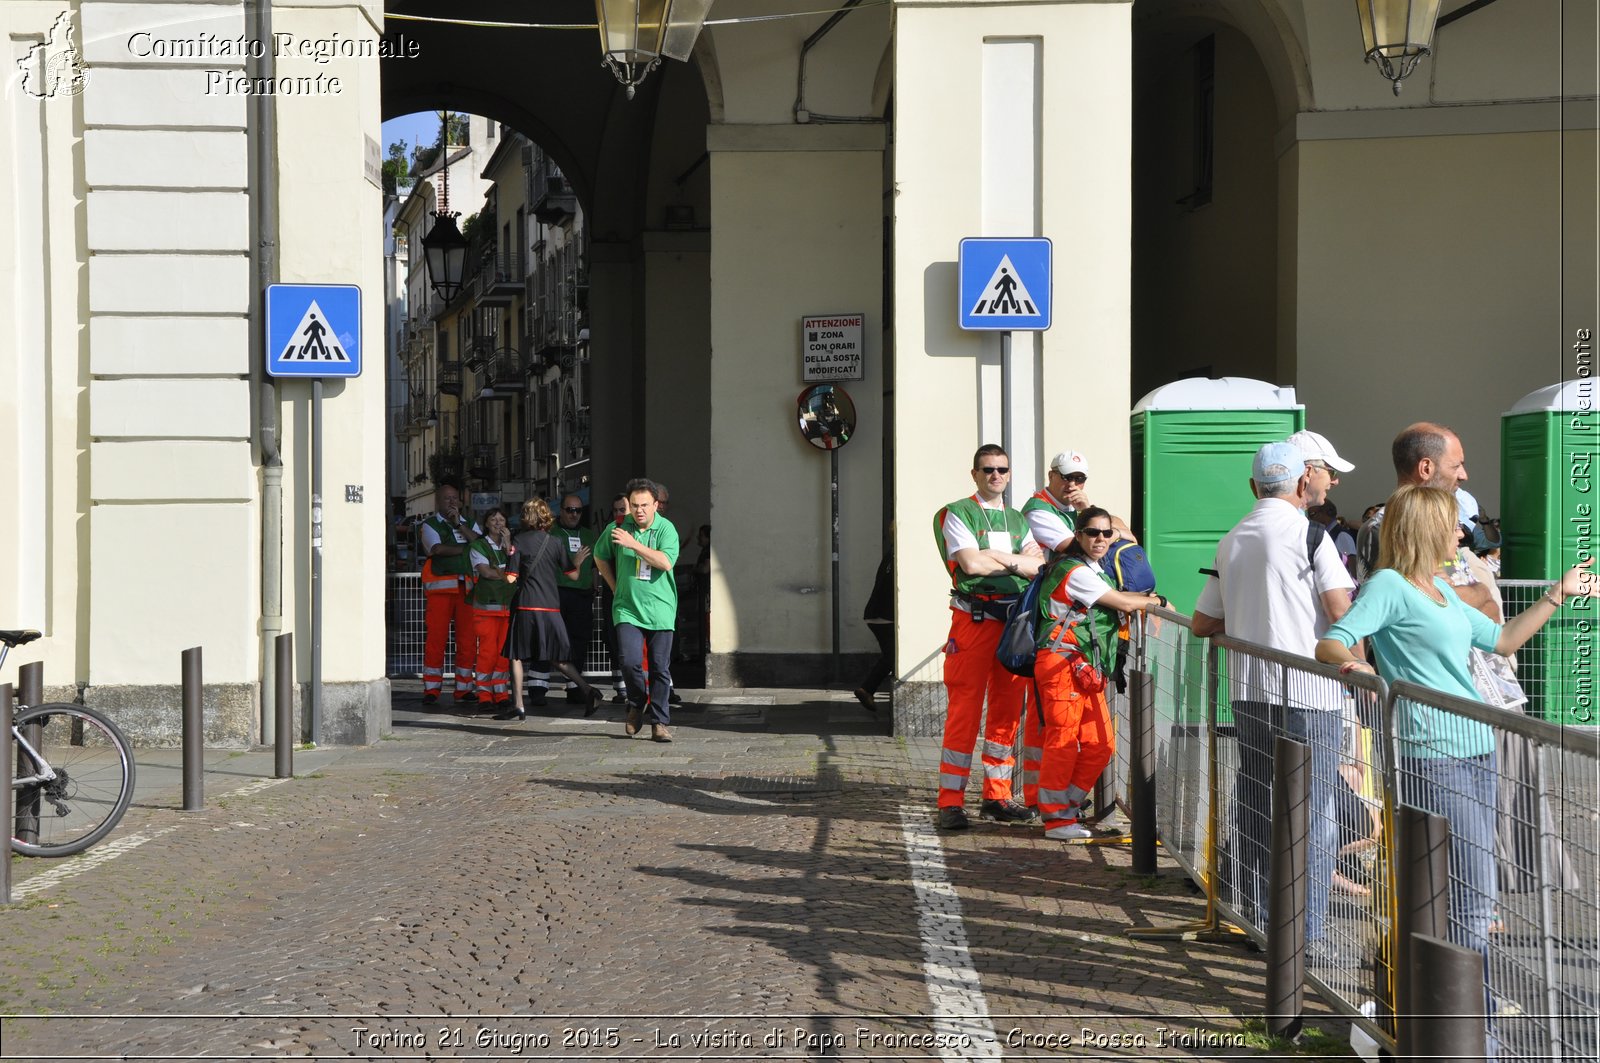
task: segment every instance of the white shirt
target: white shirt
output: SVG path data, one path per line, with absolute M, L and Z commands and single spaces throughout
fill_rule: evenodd
M 1312 564 L 1306 557 L 1307 517 L 1293 503 L 1281 498 L 1259 499 L 1253 508 L 1219 543 L 1214 567 L 1220 575 L 1207 579 L 1194 610 L 1225 621 L 1228 636 L 1311 658 L 1316 643 L 1331 625 L 1319 595 L 1330 590 L 1350 590 L 1354 585 L 1329 537 L 1321 539 Z M 1284 703 L 1278 669 L 1262 664 L 1249 669 L 1231 668 L 1233 699 Z M 1290 677 L 1289 703 L 1302 704 L 1312 700 L 1316 707 L 1337 708 L 1339 702 L 1325 703 L 1328 691 L 1320 691 L 1313 697 L 1296 696 L 1296 679 Z
M 1086 607 L 1094 606 L 1106 592 L 1112 589 L 1100 576 L 1104 571 L 1099 562 L 1085 559 L 1085 564 L 1073 568 L 1068 578 L 1067 587 L 1069 595 L 1077 602 Z
M 1074 534 L 1069 528 L 1063 515 L 1072 511 L 1065 508 L 1045 491 L 1053 508 L 1048 510 L 1037 507 L 1024 511 L 1024 515 L 1029 525 L 1032 536 L 1043 548 L 1047 554 L 1053 553 L 1072 540 Z
M 1003 498 L 987 503 L 976 493 L 969 497 L 984 510 L 991 527 L 982 530 L 986 533 L 985 541 L 979 543 L 976 529 L 971 529 L 951 511 L 947 512 L 942 523 L 942 531 L 947 559 L 953 560 L 958 551 L 964 549 L 994 549 L 1009 553 L 1018 553 L 1035 542 L 1032 533 L 1025 531 L 1020 547 L 1013 549 Z

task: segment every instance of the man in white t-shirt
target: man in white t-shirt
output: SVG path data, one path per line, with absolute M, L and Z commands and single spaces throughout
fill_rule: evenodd
M 1021 509 L 1034 539 L 1047 554 L 1059 554 L 1072 542 L 1078 514 L 1091 507 L 1087 490 L 1088 462 L 1082 453 L 1070 449 L 1054 455 L 1049 467 L 1045 486 L 1028 499 Z M 1112 516 L 1111 521 L 1120 538 L 1138 542 L 1132 532 L 1120 518 Z
M 1328 537 L 1318 537 L 1312 557 L 1305 508 L 1319 478 L 1302 450 L 1286 441 L 1262 446 L 1254 459 L 1251 480 L 1256 506 L 1219 542 L 1214 569 L 1194 606 L 1193 633 L 1201 638 L 1225 632 L 1233 637 L 1307 657 L 1328 627 L 1348 610 L 1353 582 Z M 1306 942 L 1312 965 L 1325 966 L 1346 962 L 1322 938 L 1337 845 L 1335 802 L 1342 722 L 1342 690 L 1336 682 L 1290 676 L 1284 690 L 1284 670 L 1261 661 L 1232 659 L 1228 665 L 1240 760 L 1234 799 L 1235 902 L 1263 926 L 1266 919 L 1274 739 L 1278 733 L 1309 744 L 1313 757 L 1310 803 Z

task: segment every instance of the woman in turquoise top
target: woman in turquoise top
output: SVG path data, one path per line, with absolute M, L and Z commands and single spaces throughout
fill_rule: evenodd
M 1351 610 L 1316 644 L 1315 657 L 1346 672 L 1374 670 L 1350 649 L 1363 638 L 1371 640 L 1381 674 L 1390 681 L 1405 680 L 1480 702 L 1467 668 L 1470 646 L 1505 655 L 1514 653 L 1553 616 L 1569 595 L 1596 596 L 1598 578 L 1587 570 L 1592 558 L 1573 568 L 1538 601 L 1502 627 L 1462 601 L 1439 574 L 1443 561 L 1455 557 L 1458 535 L 1456 502 L 1450 491 L 1405 484 L 1390 498 L 1381 528 L 1379 566 L 1363 584 Z M 1451 829 L 1450 937 L 1457 943 L 1486 953 L 1488 928 L 1496 900 L 1494 853 L 1496 798 L 1493 728 L 1441 710 L 1401 700 L 1396 720 L 1401 801 L 1448 818 Z

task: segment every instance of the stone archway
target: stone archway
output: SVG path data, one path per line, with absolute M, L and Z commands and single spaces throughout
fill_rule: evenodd
M 1180 0 L 1142 0 L 1135 8 L 1132 392 L 1135 398 L 1166 382 L 1186 376 L 1241 375 L 1292 384 L 1293 286 L 1293 233 L 1279 232 L 1279 190 L 1293 187 L 1294 157 L 1277 153 L 1277 134 L 1309 97 L 1309 82 L 1292 36 L 1275 25 L 1267 8 L 1251 0 L 1204 4 Z

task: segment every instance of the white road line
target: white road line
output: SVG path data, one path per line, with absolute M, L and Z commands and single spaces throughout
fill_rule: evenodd
M 947 874 L 939 838 L 929 822 L 927 809 L 903 806 L 900 811 L 904 839 L 917 901 L 919 932 L 923 949 L 925 979 L 934 1017 L 934 1032 L 941 1035 L 940 1058 L 951 1061 L 1003 1058 L 965 935 L 960 900 Z M 951 1044 L 966 1044 L 963 1048 L 945 1047 Z
M 278 784 L 291 781 L 287 778 L 264 778 L 242 785 L 232 790 L 216 794 L 218 798 L 231 798 L 248 796 Z
M 25 881 L 12 887 L 13 898 L 18 899 L 40 892 L 60 882 L 82 873 L 175 830 L 177 826 L 170 826 L 115 839 L 96 845 L 89 852 L 53 869 L 31 877 Z

